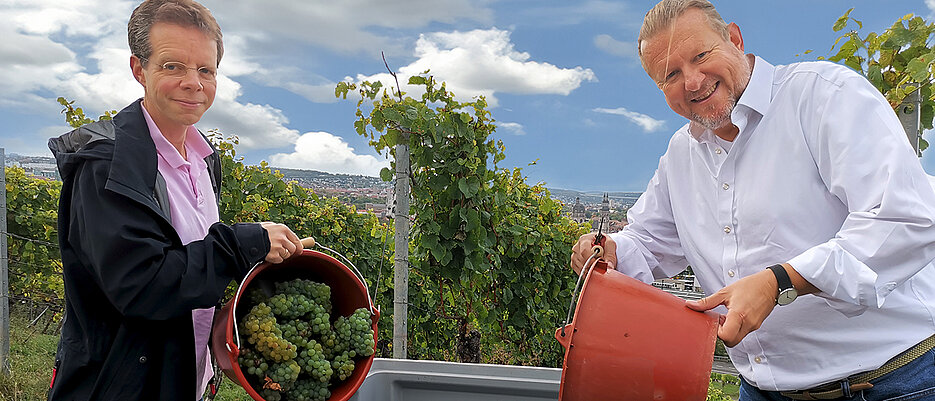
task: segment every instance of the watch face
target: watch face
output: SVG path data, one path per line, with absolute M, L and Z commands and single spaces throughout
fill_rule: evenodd
M 777 304 L 781 306 L 787 305 L 796 299 L 797 295 L 797 291 L 793 288 L 789 288 L 784 290 L 780 292 L 777 298 Z

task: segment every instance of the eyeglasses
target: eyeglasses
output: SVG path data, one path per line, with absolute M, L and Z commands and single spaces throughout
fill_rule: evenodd
M 189 67 L 185 64 L 180 62 L 170 61 L 156 66 L 159 68 L 168 76 L 176 78 L 181 78 L 187 75 L 188 70 L 195 70 L 198 74 L 199 80 L 204 83 L 212 83 L 216 82 L 217 70 L 206 67 Z M 145 58 L 139 58 L 145 64 L 148 60 Z

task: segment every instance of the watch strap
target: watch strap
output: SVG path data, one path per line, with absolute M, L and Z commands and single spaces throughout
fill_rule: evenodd
M 781 264 L 777 264 L 768 267 L 773 273 L 776 278 L 778 285 L 778 294 L 787 289 L 794 288 L 790 278 L 788 274 L 784 268 Z

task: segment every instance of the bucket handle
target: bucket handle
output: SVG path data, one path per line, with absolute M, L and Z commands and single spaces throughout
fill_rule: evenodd
M 369 288 L 366 281 L 363 276 L 352 262 L 342 254 L 317 242 L 311 237 L 307 237 L 300 240 L 304 249 L 310 249 L 317 246 L 339 256 L 352 267 L 355 276 L 361 283 L 365 287 L 365 291 L 370 309 L 371 317 L 377 316 L 379 310 L 375 308 L 371 297 L 369 293 Z M 235 316 L 243 286 L 248 280 L 244 279 L 239 284 L 234 300 L 231 311 Z M 238 326 L 233 318 L 231 320 L 234 329 L 234 333 L 238 351 L 241 346 Z M 255 264 L 244 277 L 249 277 L 258 266 L 263 263 L 262 261 Z M 232 352 L 229 342 L 227 346 L 229 352 Z
M 238 325 L 236 321 L 236 313 L 243 287 L 248 280 L 246 278 L 251 276 L 256 268 L 264 262 L 260 261 L 253 266 L 244 277 L 244 279 L 239 283 L 231 309 L 231 315 L 230 321 L 234 331 L 234 340 L 235 338 L 238 353 L 241 347 L 241 344 Z M 230 349 L 230 345 L 229 341 L 226 345 L 229 353 L 234 351 Z
M 569 305 L 568 313 L 560 331 L 562 337 L 566 337 L 565 328 L 569 325 L 577 298 L 579 294 L 579 287 L 585 277 L 590 274 L 594 267 L 598 262 L 603 254 L 603 247 L 599 245 L 595 245 L 592 249 L 592 254 L 585 262 L 582 269 L 582 274 L 579 275 L 573 292 L 573 296 Z

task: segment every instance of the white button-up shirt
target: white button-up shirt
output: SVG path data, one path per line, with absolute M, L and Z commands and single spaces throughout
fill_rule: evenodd
M 690 265 L 707 295 L 771 265 L 787 262 L 822 292 L 800 297 L 790 305 L 775 308 L 763 324 L 728 352 L 735 366 L 748 381 L 765 391 L 805 389 L 881 366 L 887 360 L 935 333 L 935 193 L 890 105 L 866 79 L 845 67 L 824 61 L 775 67 L 756 57 L 751 80 L 730 117 L 740 132 L 728 149 L 710 131 L 690 123 L 675 132 L 645 193 L 628 213 L 629 226 L 611 236 L 617 244 L 618 270 L 646 282 L 677 274 Z M 715 311 L 727 313 L 723 306 Z

